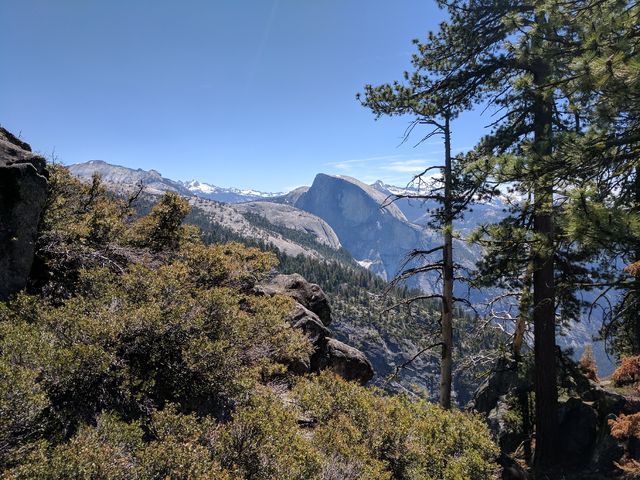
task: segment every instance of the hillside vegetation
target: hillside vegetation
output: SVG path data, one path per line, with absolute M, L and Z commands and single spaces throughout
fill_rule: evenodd
M 466 413 L 445 411 L 436 406 L 349 383 L 327 371 L 317 375 L 294 375 L 289 367 L 312 354 L 308 339 L 284 320 L 292 304 L 288 296 L 258 296 L 252 288 L 270 274 L 278 261 L 275 255 L 235 243 L 204 245 L 196 228 L 182 223 L 189 209 L 186 201 L 169 192 L 143 217 L 132 217 L 131 204 L 108 194 L 97 179 L 89 186 L 72 179 L 63 168 L 50 168 L 50 192 L 37 242 L 37 259 L 28 291 L 0 304 L 0 467 L 3 478 L 84 479 L 485 479 L 494 477 L 496 449 L 482 420 Z
M 343 249 L 335 250 L 317 242 L 313 235 L 273 224 L 260 215 L 245 215 L 251 224 L 295 242 L 309 250 L 322 253 L 321 259 L 305 255 L 290 256 L 276 246 L 257 238 L 241 235 L 215 222 L 204 210 L 194 207 L 186 217 L 186 222 L 198 226 L 205 244 L 236 242 L 274 254 L 278 259 L 277 271 L 287 274 L 299 273 L 312 282 L 320 285 L 331 300 L 333 319 L 332 328 L 337 338 L 366 352 L 377 374 L 372 383 L 392 393 L 405 392 L 433 399 L 437 397 L 439 385 L 439 349 L 427 347 L 437 342 L 440 313 L 439 300 L 429 299 L 418 302 L 407 302 L 411 298 L 422 295 L 420 291 L 403 286 L 392 287 L 377 275 L 361 266 Z M 454 353 L 458 367 L 454 373 L 454 391 L 458 405 L 463 406 L 471 399 L 473 392 L 488 369 L 488 362 L 476 363 L 469 361 L 483 353 L 491 352 L 488 358 L 492 358 L 507 338 L 501 331 L 490 327 L 481 328 L 476 318 L 461 309 L 456 309 L 456 343 Z

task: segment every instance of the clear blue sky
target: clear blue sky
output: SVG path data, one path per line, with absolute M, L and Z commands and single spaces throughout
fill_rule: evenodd
M 439 160 L 442 151 L 436 141 L 413 149 L 413 143 L 398 146 L 408 119 L 377 120 L 354 99 L 365 83 L 391 82 L 410 66 L 411 41 L 434 29 L 443 16 L 431 0 L 76 0 L 0 0 L 0 39 L 3 70 L 0 80 L 0 124 L 30 142 L 34 149 L 49 156 L 53 150 L 60 161 L 67 164 L 97 159 L 136 168 L 156 169 L 169 178 L 185 180 L 194 178 L 221 186 L 251 187 L 271 192 L 311 183 L 316 173 L 347 174 L 371 182 L 379 178 L 393 184 L 406 184 L 414 171 Z M 471 113 L 454 124 L 454 145 L 461 150 L 473 146 L 488 120 Z

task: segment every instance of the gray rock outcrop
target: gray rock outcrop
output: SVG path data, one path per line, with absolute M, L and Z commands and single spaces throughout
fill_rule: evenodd
M 359 382 L 364 385 L 373 378 L 374 372 L 373 367 L 365 355 L 359 350 L 333 338 L 331 331 L 327 327 L 331 321 L 331 311 L 327 297 L 320 287 L 307 281 L 300 274 L 284 275 L 280 274 L 254 288 L 255 292 L 264 295 L 272 295 L 279 294 L 286 295 L 295 300 L 294 306 L 285 319 L 293 326 L 302 330 L 314 346 L 314 351 L 308 363 L 291 365 L 290 369 L 296 373 L 315 372 L 326 369 L 331 370 L 345 379 Z
M 469 404 L 467 408 L 479 413 L 488 414 L 499 404 L 502 398 L 509 394 L 515 394 L 520 391 L 525 390 L 531 387 L 518 376 L 517 364 L 505 358 L 500 358 L 491 372 L 477 389 L 472 400 Z
M 331 227 L 322 219 L 310 213 L 293 207 L 289 205 L 270 202 L 257 201 L 257 202 L 240 203 L 233 206 L 235 210 L 243 214 L 247 213 L 261 216 L 274 225 L 284 227 L 304 233 L 312 236 L 316 242 L 331 248 L 337 251 L 341 246 L 338 237 Z
M 625 458 L 640 461 L 640 449 L 636 449 L 633 439 L 623 441 L 612 436 L 609 421 L 623 414 L 628 415 L 640 413 L 640 400 L 609 391 L 600 384 L 589 379 L 577 364 L 564 354 L 558 353 L 559 372 L 559 385 L 569 397 L 558 402 L 558 439 L 557 444 L 559 467 L 571 474 L 570 478 L 584 478 L 580 475 L 591 478 L 616 478 L 617 467 Z M 515 363 L 505 359 L 500 359 L 490 375 L 478 389 L 469 408 L 485 415 L 487 423 L 502 452 L 499 462 L 504 467 L 503 478 L 522 478 L 517 466 L 510 457 L 519 449 L 519 445 L 525 445 L 531 433 L 523 431 L 524 410 L 519 395 L 524 394 L 525 400 L 535 387 L 530 372 L 518 375 Z M 514 426 L 514 419 L 518 420 Z
M 48 186 L 46 175 L 46 159 L 32 153 L 29 145 L 21 141 L 4 129 L 0 127 L 0 301 L 25 288 L 34 258 L 36 237 L 41 214 L 46 201 Z
M 311 358 L 311 370 L 316 371 L 328 369 L 339 375 L 346 380 L 355 381 L 365 384 L 373 378 L 373 369 L 371 364 L 363 353 L 359 350 L 343 343 L 335 339 L 329 338 L 323 348 L 318 349 Z
M 409 223 L 403 213 L 393 204 L 388 204 L 387 196 L 371 187 L 350 177 L 335 177 L 319 173 L 308 191 L 301 194 L 295 203 L 296 207 L 316 215 L 326 221 L 336 233 L 342 244 L 360 263 L 386 279 L 390 279 L 395 275 L 402 264 L 407 253 L 421 244 L 422 235 L 421 228 Z
M 325 340 L 331 337 L 331 331 L 325 326 L 317 315 L 302 305 L 296 302 L 293 309 L 285 319 L 293 326 L 302 330 L 307 336 L 314 346 L 320 346 L 327 341 Z
M 331 323 L 331 310 L 328 299 L 321 287 L 316 284 L 311 283 L 298 274 L 285 275 L 281 274 L 272 278 L 268 281 L 256 287 L 257 292 L 268 295 L 281 294 L 289 296 L 312 312 L 316 314 L 326 327 Z

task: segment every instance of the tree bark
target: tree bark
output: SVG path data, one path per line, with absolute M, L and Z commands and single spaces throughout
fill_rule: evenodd
M 630 319 L 633 323 L 633 336 L 632 355 L 640 355 L 640 277 L 636 274 L 633 287 L 635 291 L 634 294 L 634 308 L 632 309 L 633 313 L 630 314 Z M 635 199 L 634 197 L 636 208 L 640 205 L 640 168 L 636 167 L 635 170 L 634 189 Z M 640 244 L 636 242 L 635 249 L 635 255 L 634 262 L 640 262 Z
M 534 193 L 533 227 L 538 240 L 533 255 L 533 306 L 535 377 L 536 448 L 534 462 L 539 473 L 557 462 L 556 438 L 558 432 L 555 322 L 554 248 L 553 203 L 553 178 L 548 165 L 553 153 L 552 142 L 552 115 L 553 101 L 546 85 L 549 79 L 550 68 L 544 57 L 544 48 L 541 44 L 540 35 L 536 34 L 533 40 L 532 50 L 536 58 L 533 65 L 535 91 L 534 98 L 534 155 L 532 166 Z M 544 13 L 539 13 L 536 20 L 540 30 L 544 30 L 547 23 Z
M 555 299 L 553 255 L 551 245 L 544 245 L 544 253 L 537 253 L 534 257 L 535 267 L 533 285 L 533 300 L 534 304 L 533 313 L 534 335 L 535 377 L 536 409 L 536 443 L 535 462 L 536 466 L 545 467 L 553 465 L 556 459 L 557 417 L 557 391 L 555 325 Z M 552 241 L 553 222 L 551 214 L 541 212 L 534 215 L 534 228 L 537 234 L 543 238 L 544 244 Z M 550 201 L 551 195 L 550 188 L 546 187 L 537 195 L 540 207 L 550 207 Z
M 440 382 L 440 405 L 447 410 L 451 408 L 452 373 L 453 361 L 452 355 L 453 351 L 453 284 L 454 278 L 453 252 L 452 189 L 452 170 L 451 147 L 450 116 L 445 114 L 444 136 L 445 144 L 444 194 L 444 202 L 443 207 L 444 213 L 443 234 L 444 238 L 443 259 L 443 285 L 442 308 L 442 325 L 441 329 L 442 339 L 441 377 Z
M 520 297 L 518 317 L 517 317 L 513 340 L 512 349 L 516 362 L 519 362 L 521 358 L 521 351 L 526 331 L 526 323 L 530 314 L 531 300 L 531 295 L 532 273 L 533 268 L 530 262 L 523 276 L 523 281 L 522 292 Z

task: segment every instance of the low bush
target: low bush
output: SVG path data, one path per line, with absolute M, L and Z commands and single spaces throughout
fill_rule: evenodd
M 366 389 L 355 384 L 342 381 L 330 373 L 324 373 L 312 379 L 303 379 L 298 383 L 293 392 L 303 411 L 317 421 L 318 425 L 313 433 L 312 440 L 318 449 L 342 470 L 360 473 L 348 478 L 441 479 L 491 479 L 495 473 L 494 460 L 498 452 L 485 425 L 480 418 L 466 413 L 444 410 L 437 406 L 422 400 L 418 401 L 401 396 L 386 396 L 376 389 Z
M 615 385 L 620 387 L 637 383 L 640 379 L 640 356 L 622 357 L 620 365 L 614 372 L 611 377 Z

